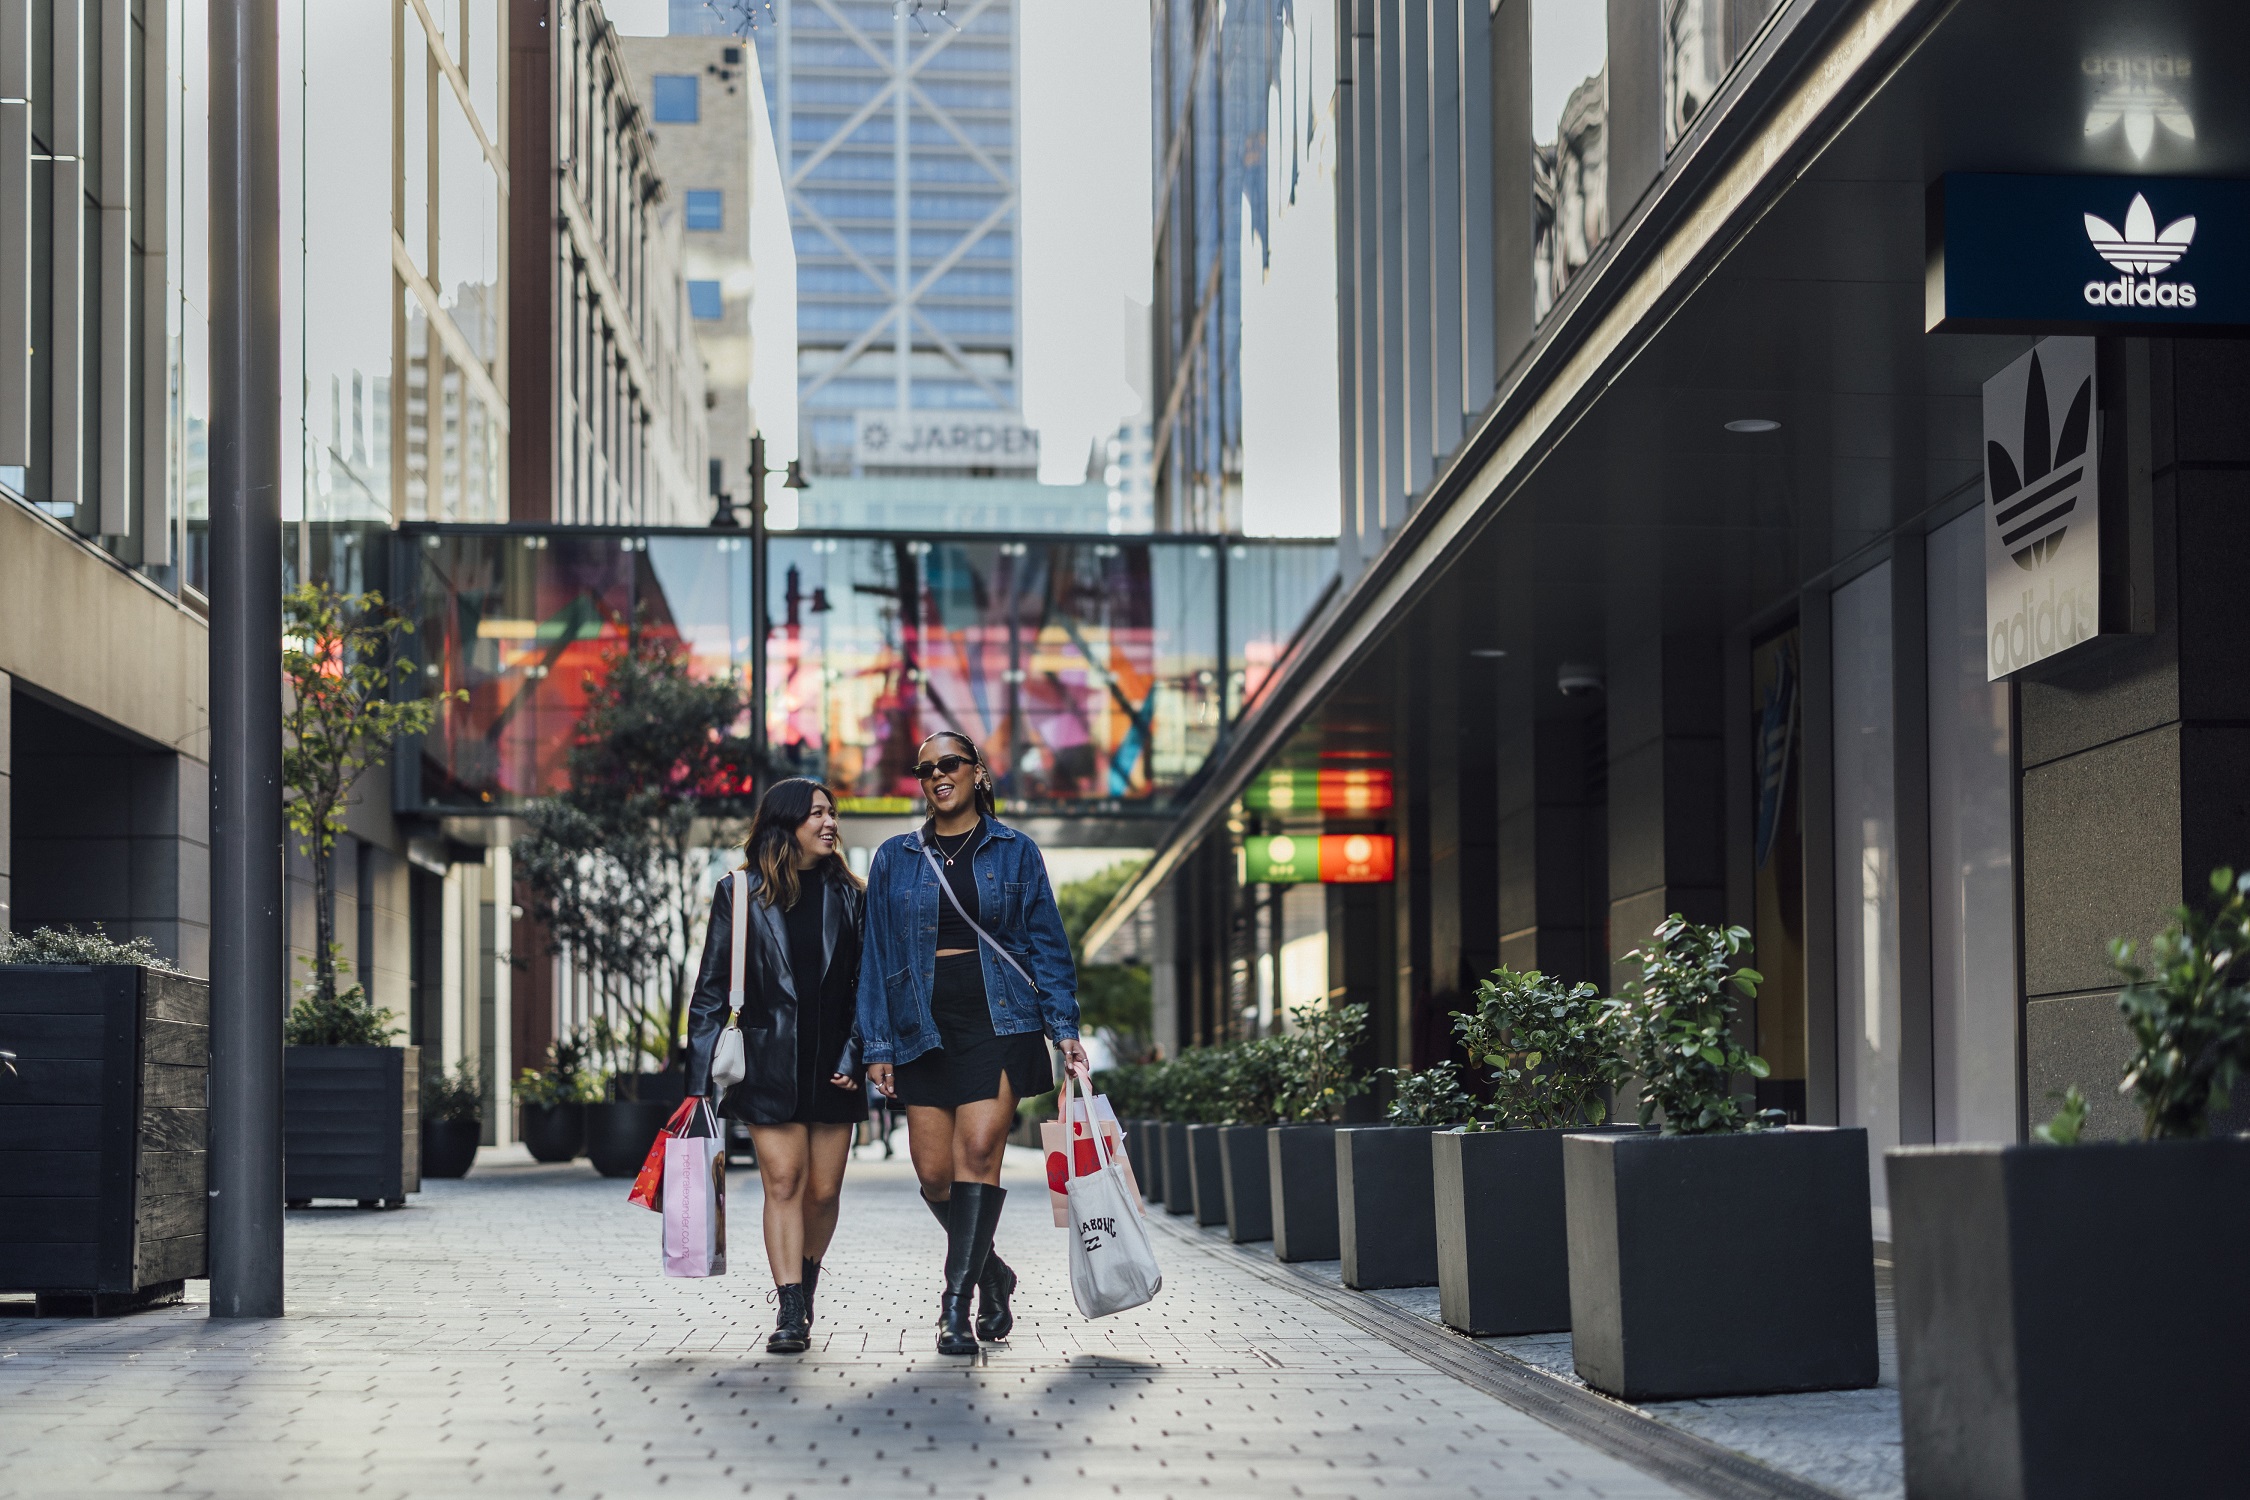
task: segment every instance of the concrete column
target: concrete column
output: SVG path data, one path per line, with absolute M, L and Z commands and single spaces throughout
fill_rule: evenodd
M 2145 944 L 2175 904 L 2206 900 L 2214 866 L 2250 867 L 2250 685 L 2236 648 L 2240 560 L 2250 548 L 2250 352 L 2234 341 L 2126 341 L 2105 352 L 2105 374 L 2116 369 L 2125 403 L 2118 422 L 2127 448 L 2126 501 L 2151 556 L 2152 633 L 2083 646 L 2018 688 L 2025 1099 L 2033 1123 L 2053 1113 L 2052 1095 L 2075 1083 L 2093 1104 L 2088 1129 L 2101 1136 L 2137 1135 L 2142 1124 L 2131 1100 L 2116 1093 L 2128 1042 L 2114 1005 L 2118 978 L 2107 962 L 2106 942 L 2120 936 Z
M 509 1082 L 515 1074 L 513 1043 L 515 1032 L 513 1009 L 515 986 L 510 906 L 514 889 L 511 847 L 503 842 L 487 851 L 487 877 L 494 938 L 490 984 L 493 1001 L 491 1028 L 492 1067 L 487 1082 L 487 1112 L 491 1145 L 508 1145 L 515 1139 L 513 1110 L 510 1105 Z
M 1430 250 L 1429 362 L 1431 381 L 1431 452 L 1446 455 L 1459 445 L 1462 431 L 1463 255 L 1460 33 L 1461 15 L 1458 0 L 1419 0 L 1426 8 L 1428 100 L 1426 132 L 1429 146 L 1427 238 Z
M 1460 204 L 1462 328 L 1462 409 L 1471 416 L 1481 412 L 1493 393 L 1497 372 L 1494 360 L 1493 206 L 1494 202 L 1492 14 L 1488 0 L 1455 0 L 1458 30 Z
M 1608 73 L 1607 160 L 1608 221 L 1612 234 L 1619 230 L 1661 173 L 1665 159 L 1662 80 L 1663 8 L 1638 0 L 1607 0 Z
M 1531 66 L 1530 61 L 1530 0 L 1503 0 L 1489 17 L 1488 41 L 1490 150 L 1490 270 L 1493 365 L 1496 377 L 1504 376 L 1533 335 Z
M 1432 271 L 1437 257 L 1431 176 L 1430 0 L 1394 0 L 1386 20 L 1396 20 L 1388 41 L 1395 68 L 1386 68 L 1386 82 L 1394 82 L 1397 123 L 1399 244 L 1401 401 L 1404 438 L 1402 486 L 1409 507 L 1427 492 L 1438 450 L 1433 379 L 1436 369 Z
M 1568 981 L 1605 983 L 1609 974 L 1605 941 L 1608 896 L 1600 785 L 1601 711 L 1599 704 L 1540 717 L 1540 707 L 1523 702 L 1518 712 L 1504 714 L 1499 742 L 1498 831 L 1500 961 L 1517 970 L 1537 969 Z
M 1374 172 L 1368 178 L 1377 246 L 1379 408 L 1383 443 L 1379 486 L 1381 530 L 1386 537 L 1404 516 L 1409 471 L 1406 405 L 1406 284 L 1408 277 L 1403 212 L 1401 118 L 1396 96 L 1399 86 L 1395 56 L 1399 41 L 1399 0 L 1382 0 L 1377 9 L 1372 92 L 1363 88 L 1362 106 L 1372 114 Z
M 1694 630 L 1682 610 L 1668 612 L 1660 578 L 1619 578 L 1612 592 L 1607 682 L 1609 956 L 1614 984 L 1630 976 L 1621 955 L 1643 944 L 1657 924 L 1671 911 L 1705 923 L 1726 919 L 1723 655 L 1718 631 Z
M 1153 1043 L 1163 1058 L 1176 1057 L 1184 1041 L 1180 1010 L 1177 940 L 1179 929 L 1176 891 L 1168 884 L 1153 894 L 1149 901 L 1153 912 L 1153 951 L 1150 957 Z
M 474 1039 L 471 1011 L 475 989 L 463 983 L 469 972 L 464 949 L 473 954 L 474 904 L 470 866 L 450 865 L 445 874 L 442 907 L 441 955 L 442 974 L 441 1031 L 438 1039 L 442 1069 L 449 1072 L 457 1066 Z
M 1339 370 L 1339 478 L 1340 484 L 1339 571 L 1346 580 L 1356 576 L 1373 550 L 1365 546 L 1363 516 L 1363 434 L 1359 387 L 1358 298 L 1356 129 L 1357 89 L 1354 74 L 1357 46 L 1354 40 L 1350 0 L 1338 6 L 1334 41 L 1337 82 L 1335 98 L 1336 181 L 1335 214 L 1336 304 Z

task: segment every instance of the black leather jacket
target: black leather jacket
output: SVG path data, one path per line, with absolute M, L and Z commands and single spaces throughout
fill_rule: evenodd
M 799 1000 L 792 975 L 784 912 L 756 897 L 763 880 L 751 870 L 747 882 L 751 927 L 745 953 L 745 1001 L 740 1021 L 748 1076 L 729 1093 L 727 1113 L 756 1122 L 785 1123 L 797 1109 Z M 704 949 L 689 1009 L 687 1093 L 691 1098 L 708 1092 L 714 1047 L 727 1018 L 733 920 L 732 874 L 714 892 Z M 847 881 L 831 882 L 824 915 L 825 983 L 841 982 L 847 991 L 856 987 L 864 928 L 865 893 Z M 860 1070 L 860 1038 L 856 1021 L 835 1071 L 857 1077 Z

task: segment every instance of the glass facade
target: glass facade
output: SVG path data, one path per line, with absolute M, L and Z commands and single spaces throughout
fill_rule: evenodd
M 1542 320 L 1608 235 L 1607 119 L 1608 115 L 1607 24 L 1605 8 L 1578 0 L 1532 0 L 1530 19 L 1533 126 L 1532 194 L 1533 210 L 1533 319 Z
M 860 810 L 903 811 L 916 790 L 909 768 L 918 741 L 937 727 L 960 727 L 984 747 L 1008 802 L 1046 810 L 1157 810 L 1196 773 L 1231 717 L 1221 680 L 1236 698 L 1274 662 L 1333 573 L 1333 547 L 1325 543 L 1072 540 L 796 533 L 770 543 L 767 736 L 782 767 L 827 779 Z M 470 695 L 449 705 L 409 771 L 417 786 L 401 803 L 430 810 L 500 810 L 558 788 L 587 682 L 636 629 L 681 639 L 701 676 L 745 674 L 753 645 L 747 538 L 701 534 L 408 530 L 401 536 L 397 577 L 409 587 L 427 691 Z
M 1747 51 L 1770 16 L 1779 8 L 1779 0 L 1663 0 L 1663 99 L 1666 148 L 1676 145 L 1708 106 L 1742 54 Z

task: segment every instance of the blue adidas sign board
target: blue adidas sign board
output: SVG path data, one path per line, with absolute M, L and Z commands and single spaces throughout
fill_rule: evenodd
M 2157 335 L 2250 330 L 2250 182 L 2217 179 L 1981 174 L 1954 173 L 1932 185 L 1929 195 L 1926 330 L 1933 332 L 2109 333 Z

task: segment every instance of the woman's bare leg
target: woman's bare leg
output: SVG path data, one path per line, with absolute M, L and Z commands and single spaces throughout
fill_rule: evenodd
M 923 1197 L 931 1204 L 949 1202 L 953 1177 L 953 1145 L 954 1113 L 953 1109 L 909 1104 L 905 1110 L 909 1134 L 909 1155 L 917 1176 Z
M 802 1201 L 802 1257 L 815 1262 L 821 1261 L 832 1239 L 838 1218 L 841 1185 L 850 1155 L 854 1129 L 850 1124 L 822 1124 L 805 1126 L 810 1133 L 808 1170 Z
M 1008 1134 L 1015 1122 L 1017 1100 L 1010 1080 L 1003 1071 L 997 1098 L 964 1104 L 954 1110 L 951 1134 L 952 1158 L 951 1168 L 953 1180 L 997 1185 Z
M 785 1285 L 801 1281 L 806 1242 L 805 1198 L 811 1149 L 809 1125 L 789 1123 L 777 1125 L 750 1125 L 763 1191 L 763 1234 L 775 1285 Z

